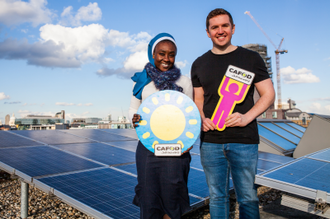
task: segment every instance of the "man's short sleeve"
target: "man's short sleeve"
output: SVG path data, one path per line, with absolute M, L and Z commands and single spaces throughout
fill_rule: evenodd
M 191 79 L 193 87 L 202 87 L 201 82 L 200 84 L 199 76 L 200 72 L 198 72 L 197 61 L 196 59 L 195 61 L 192 65 L 191 72 Z
M 254 83 L 257 83 L 261 81 L 265 80 L 269 78 L 269 74 L 266 67 L 265 63 L 261 56 L 257 53 L 255 51 L 255 58 L 254 56 L 255 61 L 254 66 L 254 71 L 256 74 L 254 79 Z

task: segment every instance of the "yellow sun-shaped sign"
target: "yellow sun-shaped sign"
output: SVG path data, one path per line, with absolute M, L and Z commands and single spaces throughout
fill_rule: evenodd
M 189 97 L 182 93 L 176 91 L 166 90 L 155 93 L 147 98 L 141 105 L 138 110 L 137 114 L 140 114 L 141 118 L 139 125 L 136 129 L 138 137 L 144 146 L 152 152 L 154 152 L 154 144 L 180 144 L 182 148 L 182 152 L 186 150 L 194 144 L 200 132 L 201 123 L 200 116 L 198 109 L 194 103 Z

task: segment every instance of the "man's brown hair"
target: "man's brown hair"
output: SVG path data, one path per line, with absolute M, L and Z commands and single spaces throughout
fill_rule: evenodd
M 230 22 L 233 28 L 234 25 L 233 20 L 233 19 L 230 13 L 224 9 L 220 8 L 219 8 L 212 10 L 208 15 L 206 21 L 206 29 L 208 30 L 209 25 L 209 21 L 210 19 L 219 15 L 228 15 L 229 17 Z

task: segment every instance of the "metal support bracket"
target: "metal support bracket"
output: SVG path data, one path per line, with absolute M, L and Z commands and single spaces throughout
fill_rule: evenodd
M 314 211 L 317 211 L 318 210 L 322 212 L 323 215 L 330 207 L 326 202 L 327 198 L 327 192 L 319 190 L 317 190 L 315 201 L 316 202 L 315 205 Z

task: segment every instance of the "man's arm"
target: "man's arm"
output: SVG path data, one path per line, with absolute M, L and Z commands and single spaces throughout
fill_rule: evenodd
M 205 132 L 216 129 L 216 125 L 208 118 L 205 118 L 204 111 L 203 113 L 204 95 L 204 91 L 202 87 L 194 87 L 194 101 L 196 105 L 199 110 L 201 116 L 202 124 L 202 130 Z
M 250 123 L 251 122 L 262 113 L 274 102 L 275 98 L 275 93 L 272 82 L 270 78 L 267 79 L 259 82 L 255 84 L 256 88 L 260 94 L 260 98 L 256 103 L 247 113 L 243 114 L 241 114 L 237 112 L 232 114 L 226 118 L 225 123 L 226 127 L 234 127 L 236 126 L 243 127 Z

